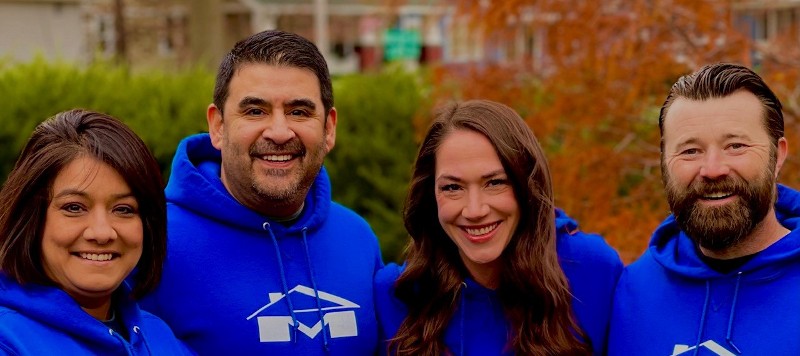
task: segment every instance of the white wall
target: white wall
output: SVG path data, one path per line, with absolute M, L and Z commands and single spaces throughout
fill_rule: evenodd
M 91 54 L 87 52 L 86 37 L 80 4 L 76 2 L 39 2 L 33 1 L 21 2 L 8 2 L 0 1 L 0 59 L 9 59 L 20 61 L 27 61 L 40 54 L 49 59 L 58 59 L 76 62 L 81 62 L 91 58 Z

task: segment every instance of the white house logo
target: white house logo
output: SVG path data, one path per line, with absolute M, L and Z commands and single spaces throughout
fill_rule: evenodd
M 247 320 L 257 318 L 260 342 L 286 342 L 291 341 L 293 324 L 291 315 L 257 315 L 267 312 L 269 308 L 280 302 L 285 298 L 291 298 L 294 306 L 302 305 L 300 298 L 310 298 L 308 305 L 314 305 L 314 308 L 294 309 L 299 323 L 298 331 L 313 339 L 326 327 L 330 338 L 353 337 L 358 335 L 355 312 L 360 306 L 348 300 L 329 293 L 318 291 L 320 300 L 325 302 L 326 307 L 322 307 L 322 320 L 318 320 L 319 313 L 316 304 L 314 289 L 301 285 L 297 285 L 286 294 L 280 293 L 269 293 L 269 303 L 263 306 L 247 317 Z M 313 325 L 309 326 L 299 320 L 305 315 L 311 318 Z
M 680 344 L 675 345 L 671 356 L 675 356 L 685 354 L 689 355 L 693 355 L 695 351 L 694 350 L 698 348 L 704 348 L 713 353 L 717 355 L 724 356 L 737 356 L 733 352 L 729 351 L 712 340 L 708 340 L 696 346 L 692 346 Z

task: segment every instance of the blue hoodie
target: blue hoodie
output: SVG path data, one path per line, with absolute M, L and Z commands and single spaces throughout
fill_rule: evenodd
M 164 322 L 153 315 L 140 310 L 136 303 L 128 297 L 130 289 L 123 283 L 115 294 L 115 308 L 129 336 L 129 341 L 87 313 L 65 292 L 59 288 L 32 283 L 21 285 L 4 274 L 0 273 L 0 354 L 5 355 L 176 355 L 191 354 Z
M 627 267 L 620 279 L 616 292 L 609 339 L 609 355 L 800 355 L 800 225 L 800 193 L 779 184 L 775 209 L 779 222 L 791 232 L 732 272 L 723 275 L 710 268 L 699 258 L 693 241 L 680 230 L 673 216 L 668 217 L 655 231 L 648 249 L 639 260 Z
M 142 302 L 143 307 L 165 320 L 180 338 L 196 351 L 203 354 L 346 355 L 372 354 L 377 348 L 377 325 L 374 313 L 372 282 L 375 272 L 382 264 L 377 238 L 364 219 L 331 200 L 329 179 L 325 170 L 321 170 L 307 196 L 302 214 L 289 226 L 273 221 L 242 205 L 231 196 L 220 181 L 220 152 L 212 146 L 208 134 L 199 134 L 185 138 L 178 146 L 166 192 L 168 203 L 168 257 L 160 287 Z
M 576 222 L 558 208 L 556 212 L 557 248 L 560 264 L 568 280 L 573 297 L 572 306 L 579 325 L 591 341 L 596 355 L 603 355 L 614 287 L 623 267 L 618 255 L 599 235 L 586 233 L 579 230 Z M 444 341 L 447 348 L 453 355 L 490 355 L 511 354 L 508 331 L 510 326 L 496 292 L 483 286 L 468 278 L 464 281 L 465 287 L 453 318 L 446 327 Z M 393 337 L 407 314 L 406 305 L 394 296 L 394 283 L 405 267 L 389 264 L 377 273 L 375 280 L 376 304 L 382 343 L 382 352 L 386 352 L 387 340 Z

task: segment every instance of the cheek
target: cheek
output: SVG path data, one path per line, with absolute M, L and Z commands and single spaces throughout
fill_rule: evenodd
M 458 202 L 447 198 L 440 195 L 436 195 L 438 218 L 440 223 L 444 226 L 445 224 L 452 223 L 459 216 L 461 211 L 458 207 Z
M 144 241 L 144 228 L 140 219 L 138 222 L 133 222 L 128 226 L 125 227 L 125 232 L 126 238 L 125 240 L 126 244 L 133 248 L 137 248 L 141 251 Z
M 694 163 L 690 162 L 678 162 L 666 166 L 667 170 L 667 177 L 668 181 L 679 186 L 683 186 L 692 181 L 694 176 L 699 173 L 699 169 Z

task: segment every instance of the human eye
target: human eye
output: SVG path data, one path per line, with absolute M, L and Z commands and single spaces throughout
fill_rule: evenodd
M 309 111 L 305 109 L 296 108 L 289 111 L 288 115 L 292 116 L 303 117 L 307 117 L 311 116 L 310 112 Z
M 138 214 L 138 209 L 133 205 L 125 204 L 121 204 L 114 207 L 113 212 L 118 215 L 123 216 L 134 216 Z
M 449 192 L 454 192 L 460 190 L 461 188 L 460 186 L 456 184 L 451 183 L 449 184 L 444 184 L 439 187 L 439 190 L 442 192 L 448 193 Z
M 249 116 L 261 116 L 266 114 L 266 110 L 265 112 L 263 109 L 256 107 L 252 108 L 250 108 L 245 111 L 245 114 Z
M 487 182 L 487 186 L 492 187 L 503 186 L 508 185 L 510 184 L 508 180 L 509 179 L 501 178 L 494 178 L 496 179 L 491 179 Z
M 692 156 L 696 155 L 700 153 L 700 150 L 697 148 L 688 148 L 681 151 L 680 154 L 686 156 Z
M 728 145 L 728 147 L 734 150 L 740 150 L 745 148 L 749 146 L 747 145 L 739 142 L 735 142 Z
M 72 216 L 76 216 L 80 214 L 86 210 L 81 204 L 70 202 L 71 203 L 66 203 L 61 206 L 60 210 L 64 212 L 67 215 Z

